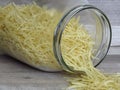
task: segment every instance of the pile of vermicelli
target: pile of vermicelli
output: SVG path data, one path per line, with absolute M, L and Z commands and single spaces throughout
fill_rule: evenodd
M 74 19 L 71 19 L 71 20 L 67 25 L 63 34 L 62 41 L 62 54 L 65 61 L 67 65 L 73 69 L 77 72 L 81 71 L 81 74 L 73 75 L 74 76 L 67 79 L 69 81 L 70 85 L 70 87 L 66 89 L 70 90 L 72 89 L 79 90 L 119 90 L 120 88 L 120 74 L 112 74 L 114 75 L 104 74 L 100 72 L 100 71 L 96 69 L 92 63 L 91 58 L 94 56 L 92 56 L 94 44 L 94 42 L 91 37 L 88 33 L 84 27 L 85 26 L 79 25 L 79 18 L 78 20 Z
M 4 54 L 7 54 L 16 58 L 19 60 L 38 68 L 44 67 L 55 70 L 61 70 L 61 68 L 58 63 L 54 56 L 53 51 L 53 34 L 56 27 L 60 19 L 62 14 L 54 9 L 50 10 L 47 9 L 39 6 L 34 3 L 35 4 L 24 5 L 20 5 L 10 4 L 0 8 L 0 52 Z M 102 74 L 99 70 L 95 69 L 93 65 L 91 60 L 92 56 L 92 52 L 94 44 L 94 42 L 84 26 L 79 24 L 79 19 L 73 18 L 67 25 L 64 32 L 63 31 L 61 46 L 62 50 L 62 54 L 67 65 L 77 71 L 84 72 L 84 74 L 73 75 L 74 77 L 67 78 L 70 83 L 70 86 L 66 89 L 87 90 L 119 90 L 120 88 L 120 75 L 118 74 L 112 75 L 108 75 Z

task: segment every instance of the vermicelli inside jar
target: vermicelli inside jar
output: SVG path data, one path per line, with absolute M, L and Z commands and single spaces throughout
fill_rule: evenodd
M 27 5 L 16 5 L 13 3 L 11 4 L 7 4 L 9 5 L 0 8 L 0 26 L 0 41 L 3 43 L 0 43 L 0 48 L 2 52 L 3 50 L 3 54 L 7 54 L 18 59 L 19 60 L 31 65 L 40 69 L 49 69 L 54 71 L 61 70 L 61 68 L 58 64 L 58 63 L 53 54 L 53 49 L 52 45 L 53 39 L 53 35 L 54 31 L 59 19 L 60 19 L 61 15 L 60 13 L 53 9 L 49 10 L 46 9 L 48 8 L 38 6 L 36 3 Z
M 21 61 L 26 63 L 34 67 L 41 69 L 46 68 L 53 71 L 62 70 L 61 66 L 58 63 L 54 55 L 53 50 L 53 34 L 56 27 L 59 21 L 62 16 L 62 13 L 54 9 L 48 9 L 45 7 L 41 7 L 34 3 L 35 4 L 21 5 L 9 4 L 3 7 L 0 7 L 0 42 L 1 40 L 0 47 L 1 53 L 10 55 L 11 56 L 16 58 Z M 74 88 L 78 90 L 119 90 L 120 86 L 120 75 L 106 75 L 102 74 L 99 70 L 95 69 L 93 65 L 91 60 L 93 56 L 92 53 L 94 45 L 94 42 L 84 26 L 84 25 L 80 24 L 80 18 L 72 18 L 66 26 L 62 36 L 61 49 L 62 47 L 62 54 L 64 58 L 66 64 L 74 70 L 77 71 L 81 71 L 85 73 L 86 74 L 80 74 L 75 77 L 71 79 L 70 77 L 69 81 L 71 86 L 67 89 Z

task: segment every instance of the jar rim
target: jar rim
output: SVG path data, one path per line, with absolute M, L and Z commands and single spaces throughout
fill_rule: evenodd
M 102 18 L 102 20 L 107 24 L 104 24 L 108 27 L 106 28 L 109 32 L 108 37 L 108 45 L 106 51 L 99 62 L 94 66 L 97 67 L 104 59 L 107 54 L 110 47 L 112 35 L 112 32 L 111 25 L 108 18 L 107 17 L 104 13 L 104 12 L 97 8 L 91 5 L 81 5 L 77 6 L 67 12 L 61 19 L 56 28 L 54 32 L 53 41 L 53 48 L 54 54 L 56 58 L 56 59 L 58 62 L 62 67 L 65 71 L 72 72 L 76 72 L 68 66 L 65 62 L 62 56 L 61 49 L 61 45 L 60 47 L 61 42 L 62 34 L 64 30 L 65 27 L 72 17 L 78 13 L 84 10 L 94 10 L 98 12 L 96 15 L 101 18 Z

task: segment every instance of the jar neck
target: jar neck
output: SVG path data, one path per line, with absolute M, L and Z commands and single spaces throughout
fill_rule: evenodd
M 105 14 L 100 10 L 95 7 L 91 5 L 81 5 L 83 6 L 78 6 L 72 9 L 65 14 L 60 21 L 57 26 L 54 32 L 53 43 L 53 48 L 54 54 L 56 58 L 56 59 L 64 70 L 70 72 L 76 72 L 68 66 L 65 61 L 62 55 L 61 48 L 61 41 L 62 35 L 64 31 L 66 26 L 72 18 L 72 17 L 81 12 L 87 10 L 91 10 L 99 19 L 102 26 L 101 31 L 103 35 L 102 37 L 102 41 L 99 47 L 99 48 L 94 56 L 94 57 L 98 59 L 95 64 L 94 62 L 93 64 L 95 67 L 99 65 L 103 60 L 107 54 L 108 51 L 111 43 L 111 37 L 112 35 L 111 30 L 111 26 L 109 21 Z

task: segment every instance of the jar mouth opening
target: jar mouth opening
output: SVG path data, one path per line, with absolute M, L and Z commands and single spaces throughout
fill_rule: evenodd
M 91 5 L 79 5 L 81 6 L 77 6 L 72 9 L 65 14 L 61 19 L 56 28 L 54 32 L 53 41 L 53 48 L 54 54 L 58 62 L 62 67 L 65 71 L 72 72 L 76 72 L 73 69 L 68 66 L 64 60 L 63 55 L 62 57 L 61 46 L 61 40 L 63 32 L 65 28 L 68 23 L 72 18 L 73 17 L 80 12 L 87 10 L 93 10 L 98 18 L 99 18 L 101 23 L 104 24 L 102 29 L 104 30 L 101 30 L 106 32 L 104 33 L 108 33 L 103 35 L 106 36 L 102 39 L 102 43 L 97 51 L 96 55 L 94 56 L 97 57 L 99 59 L 95 65 L 93 66 L 97 67 L 104 59 L 107 54 L 110 47 L 112 35 L 112 32 L 110 23 L 107 17 L 102 11 L 95 7 Z M 103 39 L 105 38 L 106 40 Z

